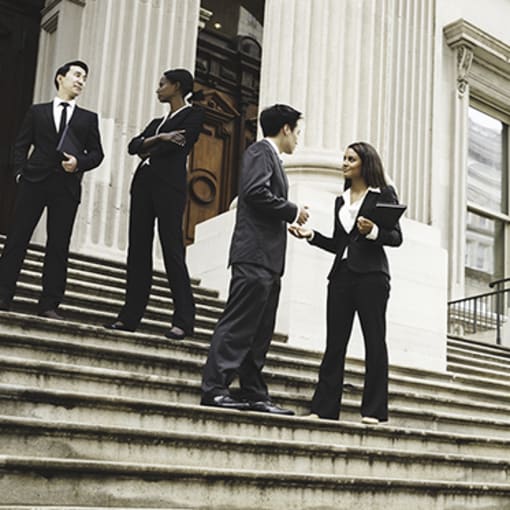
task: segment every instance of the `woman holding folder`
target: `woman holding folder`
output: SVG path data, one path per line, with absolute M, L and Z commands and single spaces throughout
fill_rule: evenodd
M 362 141 L 349 145 L 345 151 L 342 168 L 345 179 L 344 192 L 335 200 L 333 237 L 327 237 L 317 232 L 293 225 L 288 229 L 295 237 L 307 239 L 309 243 L 337 255 L 328 277 L 327 316 L 327 333 L 326 348 L 319 372 L 319 378 L 311 404 L 311 416 L 329 419 L 339 419 L 344 375 L 345 357 L 356 311 L 359 318 L 364 338 L 366 358 L 365 379 L 361 408 L 362 423 L 377 424 L 388 419 L 388 359 L 386 343 L 386 310 L 390 287 L 390 273 L 384 246 L 399 246 L 402 242 L 402 235 L 398 220 L 406 206 L 399 206 L 382 208 L 376 204 L 399 204 L 395 189 L 387 183 L 380 157 L 372 146 Z

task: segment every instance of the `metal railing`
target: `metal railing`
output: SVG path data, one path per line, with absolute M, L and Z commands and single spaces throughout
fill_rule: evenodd
M 506 295 L 510 292 L 510 288 L 504 284 L 510 282 L 510 278 L 503 278 L 489 283 L 489 288 L 496 288 L 493 291 L 461 299 L 450 301 L 448 304 L 448 333 L 462 336 L 469 335 L 490 335 L 495 332 L 497 345 L 501 344 L 501 337 L 502 327 L 509 318 L 506 313 L 508 300 Z

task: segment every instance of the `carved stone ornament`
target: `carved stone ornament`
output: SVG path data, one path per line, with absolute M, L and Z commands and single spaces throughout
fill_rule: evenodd
M 472 65 L 474 53 L 473 53 L 472 49 L 466 46 L 459 46 L 457 49 L 457 86 L 459 97 L 463 97 L 467 87 L 468 83 L 468 77 L 470 69 Z

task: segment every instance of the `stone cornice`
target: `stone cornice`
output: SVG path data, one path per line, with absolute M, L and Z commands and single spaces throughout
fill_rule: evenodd
M 461 19 L 445 26 L 443 30 L 446 42 L 452 49 L 465 48 L 472 51 L 474 60 L 481 63 L 485 62 L 491 64 L 504 74 L 510 76 L 510 46 L 465 20 Z

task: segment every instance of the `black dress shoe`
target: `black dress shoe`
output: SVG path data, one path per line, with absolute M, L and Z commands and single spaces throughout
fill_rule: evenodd
M 0 311 L 9 311 L 10 309 L 10 304 L 7 300 L 3 299 L 0 299 Z
M 165 336 L 170 339 L 178 340 L 182 340 L 185 338 L 186 334 L 182 329 L 177 327 L 173 326 L 170 330 L 165 333 Z
M 47 310 L 45 311 L 39 312 L 38 316 L 42 317 L 57 320 L 64 320 L 64 317 L 58 314 L 56 310 Z
M 104 324 L 104 328 L 111 330 L 120 331 L 134 332 L 136 328 L 132 328 L 126 325 L 121 321 L 115 321 L 114 323 Z
M 219 395 L 212 397 L 202 397 L 201 405 L 229 409 L 248 410 L 250 405 L 248 402 L 242 402 L 235 399 L 229 395 Z
M 253 401 L 249 402 L 249 406 L 248 410 L 253 411 L 264 412 L 272 414 L 285 415 L 295 415 L 294 411 L 287 409 L 285 409 L 275 404 L 269 400 L 264 401 Z

